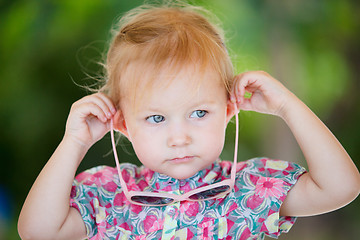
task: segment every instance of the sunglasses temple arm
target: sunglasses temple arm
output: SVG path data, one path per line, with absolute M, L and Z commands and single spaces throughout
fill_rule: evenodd
M 231 180 L 234 181 L 235 181 L 236 170 L 237 160 L 238 150 L 239 126 L 239 121 L 238 117 L 239 111 L 237 108 L 236 104 L 234 104 L 235 108 L 235 114 L 236 128 L 235 139 L 234 156 L 233 165 L 231 171 Z
M 126 184 L 122 176 L 122 175 L 119 163 L 118 156 L 115 143 L 114 134 L 113 123 L 113 119 L 111 119 L 111 124 L 110 128 L 111 139 L 113 151 L 114 156 L 118 173 L 121 186 L 123 191 L 126 197 L 127 195 L 128 197 L 129 193 Z

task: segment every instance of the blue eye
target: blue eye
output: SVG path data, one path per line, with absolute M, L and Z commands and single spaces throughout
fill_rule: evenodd
M 203 118 L 208 112 L 204 110 L 197 110 L 193 112 L 192 112 L 190 116 L 190 117 L 195 118 Z
M 148 117 L 145 119 L 151 123 L 159 123 L 164 121 L 165 119 L 163 116 L 159 115 L 153 115 Z

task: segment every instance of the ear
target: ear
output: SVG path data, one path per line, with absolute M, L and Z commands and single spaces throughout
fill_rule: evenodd
M 126 124 L 125 119 L 121 110 L 118 110 L 114 116 L 113 119 L 114 130 L 121 132 L 121 133 L 129 139 L 129 136 Z
M 227 101 L 227 107 L 226 120 L 228 124 L 229 122 L 234 115 L 237 114 L 238 114 L 238 112 L 237 108 L 236 103 L 231 102 L 230 99 Z

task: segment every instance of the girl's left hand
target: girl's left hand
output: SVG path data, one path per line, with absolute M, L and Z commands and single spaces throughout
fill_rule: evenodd
M 255 111 L 257 112 L 275 115 L 283 117 L 285 107 L 289 100 L 295 96 L 283 85 L 277 80 L 272 77 L 267 73 L 262 71 L 252 71 L 240 74 L 235 77 L 233 87 L 231 94 L 231 101 L 237 104 L 238 109 L 249 111 Z M 250 98 L 245 97 L 245 91 L 251 94 Z

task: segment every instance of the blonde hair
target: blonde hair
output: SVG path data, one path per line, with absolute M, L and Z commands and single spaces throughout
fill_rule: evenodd
M 150 87 L 160 72 L 164 67 L 169 68 L 174 75 L 185 66 L 197 65 L 199 71 L 204 71 L 209 66 L 218 74 L 228 92 L 231 87 L 233 78 L 233 67 L 224 42 L 223 31 L 204 16 L 209 14 L 202 8 L 184 4 L 170 2 L 162 5 L 143 5 L 132 10 L 122 17 L 119 22 L 108 51 L 105 65 L 106 81 L 100 90 L 108 95 L 114 102 L 118 106 L 125 95 L 131 96 L 135 99 L 142 94 L 135 93 L 140 85 Z

